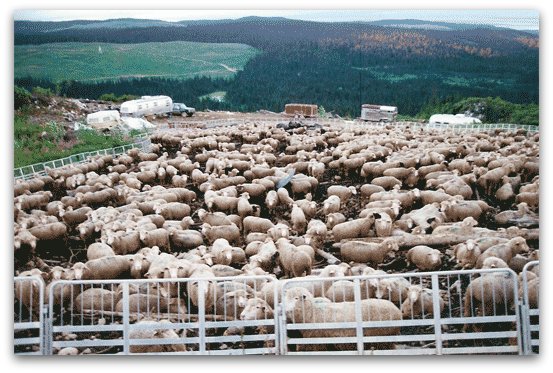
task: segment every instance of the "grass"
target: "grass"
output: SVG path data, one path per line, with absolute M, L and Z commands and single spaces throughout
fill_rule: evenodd
M 14 78 L 30 77 L 46 79 L 55 82 L 73 80 L 86 82 L 112 80 L 131 77 L 160 77 L 188 79 L 198 76 L 220 77 L 224 78 L 231 77 L 244 67 L 247 62 L 260 51 L 246 44 L 220 43 L 204 43 L 178 41 L 174 42 L 157 42 L 133 44 L 87 43 L 53 43 L 38 45 L 15 45 L 14 50 Z
M 91 151 L 115 147 L 128 144 L 132 142 L 132 134 L 125 136 L 121 134 L 109 135 L 105 135 L 95 131 L 85 130 L 77 131 L 70 135 L 67 134 L 63 126 L 55 122 L 50 122 L 43 125 L 38 125 L 30 122 L 27 116 L 23 114 L 16 114 L 14 122 L 14 168 L 17 168 L 37 163 L 45 162 L 67 157 L 74 154 Z

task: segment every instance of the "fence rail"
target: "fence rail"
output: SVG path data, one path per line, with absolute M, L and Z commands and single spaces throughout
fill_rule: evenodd
M 539 354 L 539 310 L 533 296 L 533 289 L 538 262 L 530 262 L 519 277 L 509 269 L 431 272 L 323 278 L 315 277 L 278 280 L 270 276 L 250 276 L 137 280 L 91 280 L 75 281 L 59 280 L 51 283 L 47 289 L 40 277 L 14 277 L 14 353 L 54 355 L 66 346 L 103 354 L 184 354 L 199 355 L 295 354 L 428 355 L 466 354 Z M 315 297 L 302 297 L 306 289 Z
M 151 143 L 149 137 L 138 138 L 134 143 L 111 148 L 87 152 L 76 154 L 63 158 L 45 162 L 29 165 L 14 169 L 14 178 L 17 179 L 27 180 L 37 176 L 47 176 L 46 168 L 58 168 L 73 164 L 80 164 L 88 162 L 91 157 L 105 155 L 119 155 L 132 148 L 141 148 L 144 152 L 148 150 Z

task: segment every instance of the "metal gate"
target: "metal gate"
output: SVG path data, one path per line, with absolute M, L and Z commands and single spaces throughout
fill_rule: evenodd
M 522 302 L 521 308 L 523 329 L 524 351 L 525 354 L 539 354 L 539 334 L 540 330 L 539 321 L 540 314 L 539 307 L 539 261 L 532 261 L 525 265 L 521 274 Z
M 185 278 L 181 279 L 56 281 L 49 289 L 49 328 L 46 354 L 54 354 L 65 348 L 75 348 L 81 353 L 110 354 L 198 354 L 203 355 L 228 354 L 273 354 L 277 352 L 275 328 L 276 316 L 268 308 L 264 314 L 242 315 L 243 309 L 254 304 L 253 299 L 266 301 L 275 295 L 266 291 L 266 297 L 259 297 L 258 293 L 264 285 L 276 279 L 268 276 L 240 276 L 231 278 Z
M 14 277 L 14 353 L 19 354 L 34 354 L 39 355 L 43 354 L 44 340 L 45 335 L 44 326 L 44 311 L 42 306 L 44 302 L 44 282 L 42 278 L 38 276 L 24 276 L 20 277 Z
M 386 355 L 521 354 L 521 333 L 519 317 L 517 275 L 509 269 L 454 271 L 401 274 L 381 274 L 332 278 L 303 278 L 284 281 L 280 294 L 280 345 L 282 354 L 363 354 Z

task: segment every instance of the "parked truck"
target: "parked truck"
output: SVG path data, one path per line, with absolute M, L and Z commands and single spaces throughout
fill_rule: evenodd
M 129 116 L 136 117 L 168 114 L 173 111 L 173 100 L 168 96 L 143 96 L 139 99 L 123 102 L 120 108 L 120 112 L 122 116 Z
M 393 106 L 378 105 L 370 104 L 363 104 L 361 110 L 361 115 L 360 119 L 365 121 L 380 122 L 390 122 L 395 121 L 398 113 L 397 107 Z

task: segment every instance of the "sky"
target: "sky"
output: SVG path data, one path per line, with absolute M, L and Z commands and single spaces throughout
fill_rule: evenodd
M 248 16 L 257 16 L 270 17 L 274 16 L 315 21 L 329 22 L 336 21 L 372 21 L 386 19 L 417 19 L 431 21 L 478 24 L 485 24 L 516 29 L 539 30 L 539 12 L 535 10 L 523 10 L 519 9 L 509 10 L 492 9 L 488 10 L 477 9 L 467 10 L 406 10 L 402 9 L 386 10 L 258 10 L 245 9 L 213 10 L 33 10 L 27 9 L 25 10 L 15 10 L 14 15 L 14 20 L 53 21 L 76 20 L 100 20 L 121 18 L 155 19 L 159 20 L 172 21 L 203 19 L 213 19 L 238 18 Z

